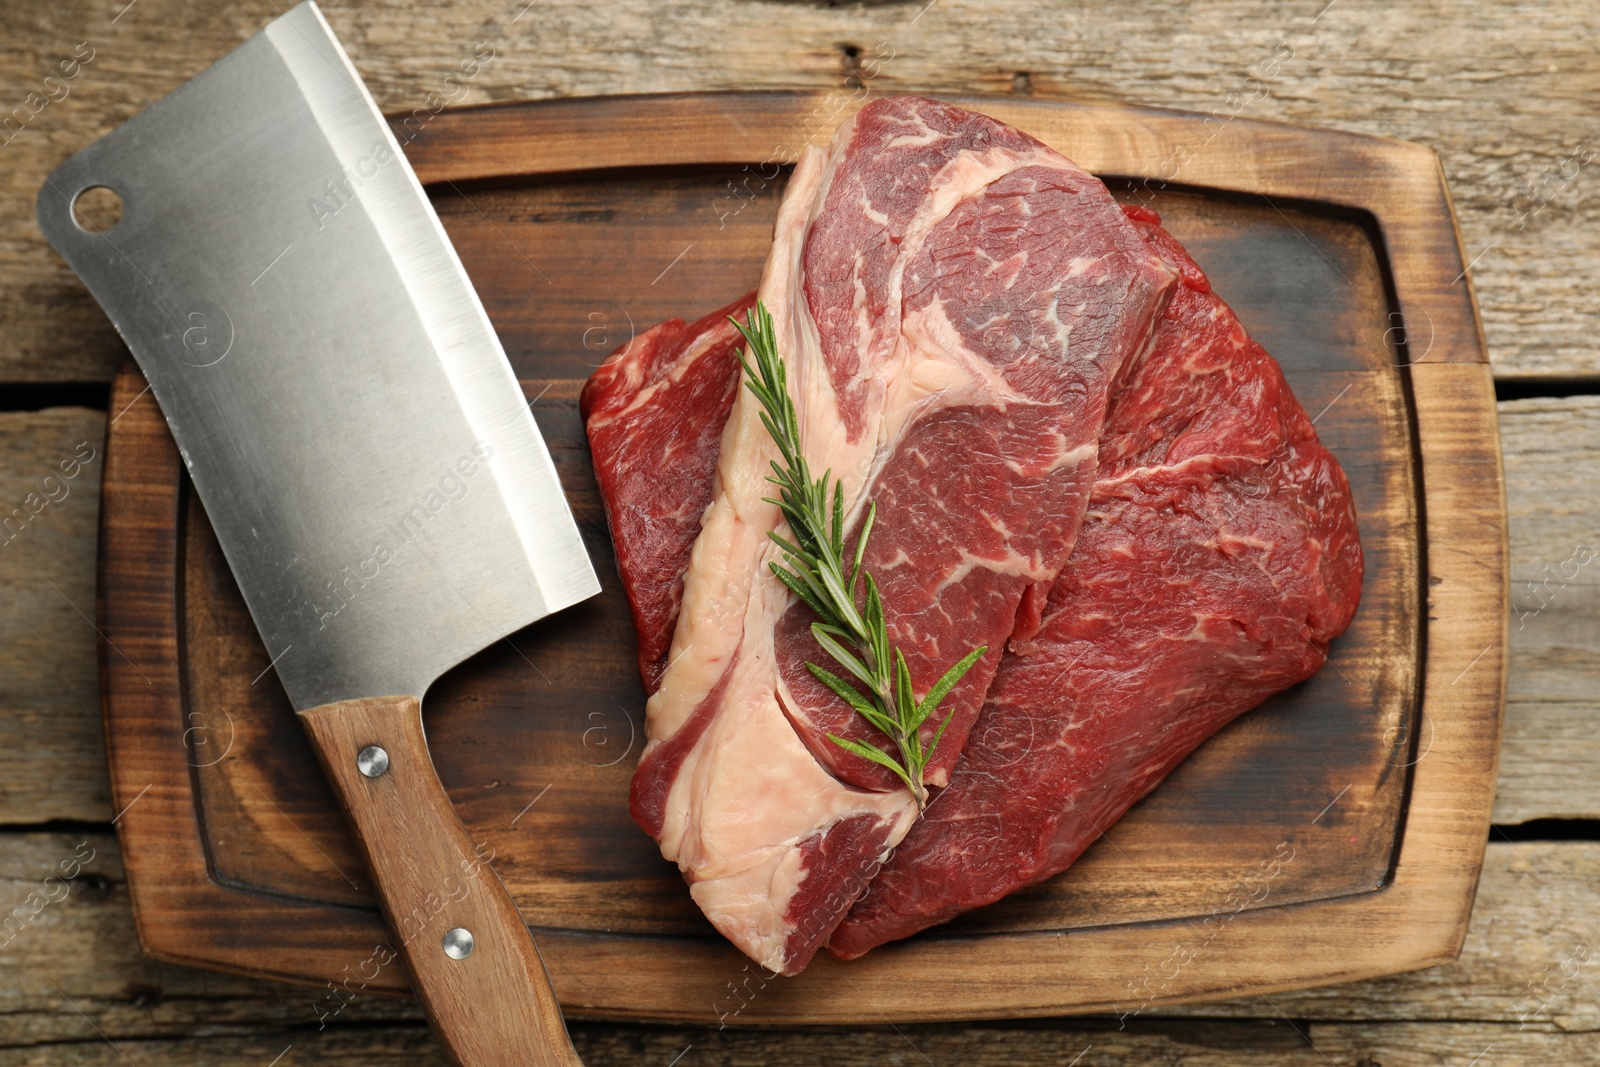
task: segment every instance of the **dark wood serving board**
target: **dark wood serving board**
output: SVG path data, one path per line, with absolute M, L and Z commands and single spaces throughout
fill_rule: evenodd
M 1504 506 L 1492 384 L 1444 181 L 1433 153 L 1418 146 L 1322 131 L 1128 108 L 1005 98 L 955 99 L 1033 133 L 1160 213 L 1284 371 L 1353 485 L 1368 568 L 1360 610 L 1321 674 L 1248 714 L 1210 741 L 1061 877 L 849 965 L 821 957 L 800 979 L 766 981 L 699 916 L 678 874 L 627 816 L 627 784 L 643 735 L 631 630 L 575 404 L 583 378 L 613 349 L 661 318 L 698 316 L 755 285 L 790 159 L 856 105 L 849 97 L 781 93 L 608 98 L 441 112 L 407 148 L 522 380 L 606 589 L 601 597 L 516 634 L 444 677 L 424 701 L 430 749 L 452 799 L 534 928 L 567 1011 L 588 1016 L 769 1022 L 879 1021 L 1116 1010 L 1391 973 L 1453 958 L 1465 933 L 1492 805 L 1503 688 L 1507 581 Z M 361 863 L 250 620 L 153 400 L 131 363 L 114 385 L 103 497 L 100 590 L 108 748 L 137 923 L 146 951 L 162 959 L 370 992 L 404 992 L 403 972 L 367 963 L 386 936 Z

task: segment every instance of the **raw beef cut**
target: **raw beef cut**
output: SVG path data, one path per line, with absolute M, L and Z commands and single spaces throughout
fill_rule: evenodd
M 871 104 L 840 129 L 827 155 L 810 150 L 790 177 L 759 293 L 773 317 L 810 464 L 843 480 L 851 530 L 872 498 L 880 510 L 865 562 L 885 593 L 890 640 L 904 651 L 919 693 L 975 645 L 990 649 L 944 702 L 952 720 L 926 777 L 935 786 L 947 781 L 1009 637 L 1029 637 L 1083 519 L 1109 387 L 1122 367 L 1146 348 L 1175 279 L 1096 179 L 1030 137 L 987 118 L 925 99 L 897 98 Z M 647 745 L 634 778 L 631 810 L 685 875 L 698 906 L 731 941 L 769 969 L 794 974 L 808 961 L 916 818 L 915 803 L 888 773 L 826 741 L 827 732 L 867 738 L 871 729 L 804 669 L 818 655 L 807 612 L 767 570 L 778 551 L 766 535 L 780 523 L 765 476 L 775 452 L 752 398 L 735 399 L 722 437 L 711 497 L 684 581 L 681 609 L 660 684 L 647 706 Z
M 637 336 L 611 356 L 587 381 L 580 403 L 621 574 L 638 636 L 638 661 L 647 692 L 657 689 L 677 617 L 689 553 L 712 495 L 712 479 L 719 453 L 718 443 L 738 387 L 737 353 L 744 343 L 727 316 L 742 313 L 754 302 L 755 292 L 690 324 L 670 319 Z
M 1356 610 L 1363 564 L 1348 484 L 1270 357 L 1246 332 L 1183 249 L 1145 212 L 1138 212 L 1145 235 L 1183 278 L 1157 331 L 1156 346 L 1114 398 L 1100 445 L 1100 469 L 1074 554 L 1052 589 L 1040 632 L 1012 643 L 951 780 L 831 938 L 829 949 L 848 959 L 1058 873 L 1212 733 L 1269 696 L 1314 674 Z
M 980 644 L 989 649 L 940 707 L 952 720 L 925 774 L 929 785 L 943 785 L 975 718 L 1008 636 L 1036 629 L 1043 598 L 1072 545 L 1084 506 L 1109 382 L 1146 343 L 1174 276 L 1140 241 L 1101 183 L 1031 137 L 985 117 L 927 100 L 900 97 L 866 107 L 835 143 L 835 170 L 800 256 L 803 297 L 817 340 L 804 339 L 826 381 L 799 388 L 823 394 L 824 425 L 807 440 L 834 439 L 822 463 L 808 445 L 813 468 L 865 473 L 879 516 L 863 562 L 882 590 L 891 639 L 907 655 L 915 692 L 925 692 L 951 664 Z M 813 754 L 842 780 L 866 788 L 897 789 L 892 773 L 825 740 L 828 733 L 872 740 L 877 733 L 804 667 L 817 653 L 809 609 L 792 603 L 779 619 L 775 644 L 784 708 Z
M 834 952 L 851 957 L 1059 872 L 1208 735 L 1257 702 L 1313 673 L 1356 609 L 1363 566 L 1350 496 L 1342 471 L 1320 443 L 1270 357 L 1250 339 L 1195 264 L 1148 212 L 1129 208 L 1143 234 L 1182 275 L 1148 357 L 1134 366 L 1112 402 L 1099 446 L 1101 466 L 1079 542 L 1050 595 L 1041 632 L 1009 649 L 952 779 L 830 940 Z M 732 395 L 710 390 L 696 394 L 691 422 L 719 427 L 726 421 Z M 739 367 L 728 352 L 698 372 L 736 384 Z M 670 631 L 675 618 L 664 612 L 639 619 L 641 637 Z M 654 415 L 665 424 L 687 417 L 675 402 Z M 675 560 L 660 559 L 663 572 L 688 568 L 687 548 Z M 597 468 L 611 459 L 597 450 Z

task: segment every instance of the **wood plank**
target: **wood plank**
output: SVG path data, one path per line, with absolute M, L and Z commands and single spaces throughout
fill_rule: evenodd
M 105 414 L 75 407 L 0 414 L 0 604 L 0 790 L 0 824 L 58 819 L 108 820 L 111 816 L 100 715 L 94 615 L 94 563 L 97 546 L 98 501 Z
M 38 908 L 38 916 L 0 936 L 0 964 L 12 978 L 0 992 L 0 1048 L 72 1044 L 88 1056 L 97 1042 L 83 1018 L 134 1054 L 135 1062 L 267 1062 L 292 1041 L 305 1062 L 342 1062 L 339 1042 L 388 1026 L 408 1036 L 401 1048 L 420 1056 L 433 1048 L 414 1003 L 359 995 L 345 1003 L 325 990 L 258 981 L 150 961 L 138 952 L 116 841 L 109 833 L 9 833 L 0 838 L 0 906 Z M 1519 1033 L 1600 1033 L 1600 932 L 1600 843 L 1491 843 L 1471 933 L 1460 961 L 1431 971 L 1298 993 L 1148 1011 L 1125 1021 L 1135 1037 L 1165 1034 L 1184 1017 L 1255 1021 L 1245 1035 L 1231 1029 L 1230 1047 L 1284 1051 L 1257 1024 L 1310 1023 L 1317 1046 L 1343 1065 L 1359 1058 L 1353 1046 L 1325 1042 L 1326 1023 L 1435 1021 L 1450 1027 L 1359 1027 L 1362 1033 L 1392 1035 L 1388 1048 L 1431 1047 L 1447 1033 L 1471 1033 L 1474 1025 L 1493 1027 L 1495 1055 L 1517 1055 Z M 640 1027 L 579 1021 L 571 1029 L 587 1063 L 666 1063 L 689 1042 L 698 1056 L 724 1047 L 740 1062 L 784 1062 L 782 1055 L 817 1057 L 825 1047 L 832 1062 L 882 1062 L 896 1050 L 879 1042 L 889 1029 L 851 1030 L 858 1047 L 831 1035 L 691 1027 Z M 938 1062 L 963 1062 L 950 1045 L 923 1046 L 923 1036 L 992 1033 L 999 1047 L 1043 1058 L 1058 1047 L 1030 1034 L 1091 1032 L 1102 1055 L 1118 1047 L 1116 1017 L 1091 1017 L 1066 1023 L 901 1027 Z M 206 1039 L 228 1034 L 251 1050 L 270 1033 L 287 1035 L 259 1061 L 226 1059 L 219 1044 L 212 1060 L 182 1060 L 183 1047 L 151 1044 L 178 1032 Z M 88 857 L 67 891 L 44 877 L 80 857 Z M 1482 1041 L 1462 1057 L 1457 1046 L 1436 1062 L 1467 1063 L 1490 1042 Z M 1542 1044 L 1550 1062 L 1582 1062 L 1555 1055 L 1560 1046 Z M 60 899 L 39 906 L 26 903 L 35 892 Z M 1084 1047 L 1082 1041 L 1055 1062 L 1066 1063 Z M 15 1052 L 6 1063 L 69 1062 L 28 1060 Z
M 331 991 L 248 979 L 156 962 L 141 954 L 132 918 L 126 880 L 115 836 L 103 831 L 6 833 L 0 840 L 0 920 L 21 919 L 0 930 L 0 964 L 8 978 L 0 987 L 0 1045 L 31 1045 L 73 1039 L 82 1023 L 68 999 L 110 1037 L 140 1039 L 175 1033 L 203 1034 L 254 1027 L 316 1028 L 320 1020 L 421 1021 L 422 1015 L 413 1002 L 361 996 L 338 1012 L 341 1002 Z M 46 876 L 71 872 L 73 859 L 82 864 L 64 897 L 59 880 L 46 884 Z
M 884 1064 L 958 1063 L 975 1067 L 1078 1063 L 1086 1067 L 1146 1067 L 1151 1064 L 1182 1064 L 1188 1067 L 1436 1067 L 1440 1064 L 1469 1064 L 1475 1055 L 1496 1067 L 1600 1063 L 1600 1035 L 1521 1030 L 1504 1025 L 1309 1024 L 1287 1020 L 1264 1020 L 1260 1023 L 1174 1022 L 1130 1032 L 1073 1023 L 1034 1028 L 971 1026 L 897 1031 L 876 1027 L 840 1034 L 777 1031 L 712 1033 L 625 1025 L 575 1028 L 575 1042 L 588 1067 L 681 1063 L 685 1067 L 808 1067 L 822 1061 L 838 1067 L 879 1067 Z M 308 1063 L 370 1067 L 443 1067 L 447 1063 L 424 1030 L 389 1026 L 309 1035 L 297 1032 L 112 1042 L 93 1036 L 44 1048 L 0 1051 L 0 1067 L 125 1067 L 128 1062 L 153 1062 L 176 1067 L 212 1067 L 279 1062 L 285 1067 Z
M 1540 818 L 1600 818 L 1600 795 L 1593 789 L 1593 768 L 1600 764 L 1600 736 L 1592 729 L 1600 704 L 1592 681 L 1600 669 L 1600 569 L 1586 564 L 1568 581 L 1587 544 L 1600 552 L 1600 535 L 1593 526 L 1600 475 L 1600 398 L 1579 397 L 1506 401 L 1499 405 L 1506 466 L 1513 568 L 1510 681 L 1495 822 L 1509 825 Z M 90 464 L 63 501 L 43 509 L 32 527 L 0 549 L 0 588 L 16 598 L 0 622 L 0 824 L 67 819 L 104 820 L 113 815 L 105 775 L 93 632 L 47 580 L 91 616 L 99 460 Z M 86 442 L 97 450 L 104 435 L 104 413 L 75 409 L 0 415 L 0 499 L 19 507 L 48 470 Z
M 1570 583 L 1561 577 L 1562 567 L 1580 545 L 1600 546 L 1591 522 L 1594 487 L 1600 484 L 1600 456 L 1595 447 L 1600 398 L 1573 397 L 1505 402 L 1499 406 L 1505 445 L 1513 563 L 1512 665 L 1495 821 L 1508 825 L 1542 817 L 1600 818 L 1600 797 L 1593 788 L 1593 767 L 1600 763 L 1600 741 L 1592 727 L 1600 708 L 1592 682 L 1600 665 L 1600 609 L 1596 609 L 1596 568 L 1585 565 Z M 63 501 L 43 509 L 32 528 L 0 550 L 0 586 L 17 598 L 0 622 L 0 677 L 7 679 L 0 713 L 0 823 L 110 818 L 94 660 L 94 633 L 47 580 L 87 612 L 93 599 L 92 577 L 98 460 Z M 66 458 L 85 440 L 98 449 L 104 415 L 76 410 L 0 414 L 0 493 L 20 505 L 50 464 Z
M 1495 808 L 1496 822 L 1513 823 L 1544 817 L 1594 818 L 1600 811 L 1600 791 L 1595 790 L 1596 768 L 1600 766 L 1600 685 L 1600 504 L 1600 396 L 1508 401 L 1500 405 L 1513 566 L 1510 635 L 1514 667 L 1509 677 L 1500 789 Z
M 1452 182 L 1475 275 L 1497 373 L 1520 378 L 1600 374 L 1600 355 L 1589 342 L 1589 296 L 1600 282 L 1600 197 L 1594 196 L 1593 129 L 1578 117 L 1600 84 L 1588 45 L 1600 26 L 1600 11 L 1576 0 L 1520 8 L 1516 19 L 1440 1 L 1396 7 L 1361 0 L 1290 15 L 1266 0 L 1204 0 L 1176 15 L 1154 0 L 1051 14 L 1044 33 L 1036 7 L 1024 0 L 980 4 L 945 0 L 919 15 L 922 5 L 790 6 L 776 19 L 764 8 L 722 0 L 690 0 L 665 7 L 642 0 L 616 0 L 601 20 L 579 0 L 550 0 L 531 12 L 507 0 L 471 0 L 439 11 L 424 5 L 332 6 L 326 13 L 382 107 L 431 119 L 433 106 L 558 96 L 788 87 L 835 89 L 865 81 L 874 92 L 929 90 L 1045 95 L 1142 103 L 1214 113 L 1211 135 L 1194 152 L 1227 145 L 1234 116 L 1285 120 L 1419 141 L 1438 150 Z M 178 0 L 146 0 L 117 18 L 121 6 L 66 0 L 13 17 L 0 44 L 0 83 L 13 87 L 5 108 L 24 108 L 25 128 L 5 130 L 7 166 L 0 178 L 0 318 L 0 380 L 109 380 L 121 352 L 110 325 L 33 227 L 33 197 L 52 166 L 218 58 L 281 10 L 268 0 L 250 0 L 215 11 Z M 41 106 L 45 75 L 82 43 L 94 51 L 58 101 Z M 461 64 L 489 51 L 474 74 L 460 78 Z
M 1600 482 L 1600 461 L 1592 446 L 1600 399 L 1577 397 L 1500 404 L 1505 441 L 1514 571 L 1511 680 L 1496 821 L 1510 824 L 1540 817 L 1600 817 L 1600 802 L 1592 788 L 1591 768 L 1600 762 L 1600 743 L 1591 727 L 1597 706 L 1592 685 L 1600 643 L 1593 568 L 1584 567 L 1570 584 L 1561 578 L 1561 567 L 1582 544 L 1594 544 L 1586 495 Z M 0 624 L 16 628 L 0 649 L 8 683 L 6 713 L 0 720 L 0 818 L 7 822 L 109 818 L 92 650 L 95 635 L 44 579 L 52 580 L 75 603 L 86 608 L 92 599 L 91 565 L 98 463 L 91 464 L 96 484 L 84 482 L 63 501 L 42 511 L 29 536 L 17 536 L 0 555 L 0 583 L 17 593 L 19 607 Z M 0 414 L 5 474 L 0 488 L 21 505 L 39 471 L 69 455 L 85 440 L 98 448 L 103 415 L 80 411 Z M 52 656 L 38 655 L 38 646 L 60 651 Z M 1552 501 L 1576 501 L 1555 511 Z

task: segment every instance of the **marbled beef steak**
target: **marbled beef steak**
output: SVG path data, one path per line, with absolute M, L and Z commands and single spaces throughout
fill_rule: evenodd
M 1098 472 L 1077 546 L 1051 591 L 1039 633 L 1011 643 L 952 778 L 832 936 L 829 948 L 848 959 L 1060 872 L 1201 743 L 1236 716 L 1316 672 L 1355 612 L 1361 586 L 1362 559 L 1349 487 L 1338 463 L 1322 445 L 1275 362 L 1248 334 L 1184 250 L 1148 211 L 1136 213 L 1140 230 L 1182 278 L 1158 328 L 1156 344 L 1114 397 L 1100 442 Z
M 737 354 L 743 342 L 728 316 L 746 311 L 756 298 L 753 293 L 690 324 L 674 318 L 638 335 L 606 361 L 587 381 L 579 405 L 594 456 L 606 458 L 595 466 L 620 571 L 638 635 L 637 657 L 647 693 L 658 688 L 678 614 L 690 550 L 699 533 L 701 517 L 711 501 L 721 435 L 738 388 Z
M 1109 386 L 1123 366 L 1146 347 L 1176 276 L 1139 236 L 1100 182 L 1034 139 L 985 117 L 925 99 L 897 98 L 871 104 L 839 130 L 828 153 L 812 150 L 799 162 L 787 188 L 759 293 L 773 315 L 811 465 L 843 479 L 852 527 L 875 499 L 880 513 L 865 561 L 885 592 L 890 640 L 904 650 L 918 692 L 975 645 L 990 650 L 945 702 L 954 717 L 927 776 L 932 785 L 946 782 L 1010 636 L 1036 630 L 1046 594 L 1071 549 L 1084 513 Z M 766 535 L 779 524 L 766 474 L 776 454 L 751 397 L 739 396 L 731 409 L 664 672 L 647 708 L 648 743 L 633 781 L 632 812 L 683 872 L 700 907 L 729 939 L 770 969 L 792 974 L 804 966 L 912 823 L 916 806 L 885 772 L 826 741 L 827 732 L 866 737 L 868 728 L 804 670 L 816 654 L 806 613 L 768 569 L 778 550 Z

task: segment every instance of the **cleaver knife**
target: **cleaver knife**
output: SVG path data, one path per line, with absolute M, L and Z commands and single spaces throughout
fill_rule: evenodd
M 442 1045 L 460 1065 L 577 1064 L 546 970 L 513 901 L 452 809 L 430 759 L 419 710 L 423 693 L 447 668 L 525 626 L 600 590 L 545 446 L 486 313 L 397 141 L 314 2 L 287 12 L 216 64 L 59 166 L 39 191 L 39 226 L 105 309 L 150 383 L 275 668 L 358 838 L 401 958 Z M 102 233 L 80 227 L 72 205 L 84 190 L 105 186 L 121 197 L 122 217 Z

